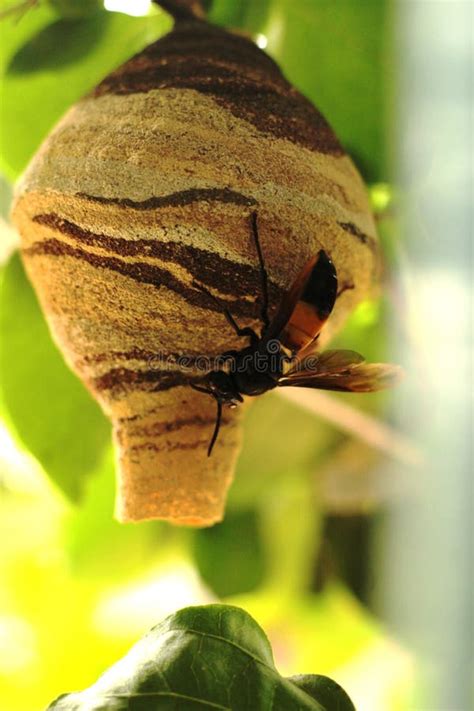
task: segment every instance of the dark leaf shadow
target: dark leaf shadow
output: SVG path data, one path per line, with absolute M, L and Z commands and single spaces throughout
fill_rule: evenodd
M 107 22 L 106 13 L 101 12 L 92 17 L 79 19 L 61 19 L 43 29 L 28 42 L 20 48 L 12 58 L 7 69 L 7 73 L 15 75 L 26 74 L 48 70 L 55 70 L 74 63 L 86 56 L 99 41 L 105 30 Z

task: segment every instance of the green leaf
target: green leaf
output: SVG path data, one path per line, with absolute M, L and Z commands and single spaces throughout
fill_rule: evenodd
M 11 178 L 16 178 L 23 170 L 43 139 L 66 110 L 92 88 L 111 71 L 164 33 L 172 24 L 164 12 L 142 17 L 133 17 L 113 12 L 102 11 L 87 17 L 72 19 L 59 18 L 49 7 L 39 20 L 33 9 L 19 23 L 9 19 L 8 34 L 10 48 L 4 57 L 4 73 L 2 78 L 2 110 L 0 120 L 0 130 L 3 140 L 1 160 L 4 172 Z M 24 21 L 32 25 L 34 19 L 35 31 L 22 25 Z
M 321 677 L 313 678 L 309 676 L 286 679 L 279 675 L 274 665 L 270 645 L 263 631 L 246 612 L 236 607 L 221 605 L 210 605 L 186 608 L 168 617 L 137 643 L 125 657 L 111 668 L 87 691 L 60 696 L 50 707 L 50 711 L 100 711 L 158 711 L 196 711 L 218 709 L 222 711 L 341 711 L 354 711 L 353 705 L 337 684 L 320 683 Z
M 103 8 L 103 2 L 100 0 L 81 0 L 81 2 L 77 2 L 77 0 L 49 0 L 49 2 L 57 12 L 58 12 L 64 17 L 70 18 L 85 17 L 94 14 Z
M 241 27 L 245 26 L 246 3 L 239 2 L 235 2 L 235 0 L 213 0 L 210 7 L 207 12 L 207 19 L 211 22 L 226 27 Z
M 6 67 L 11 58 L 18 49 L 26 43 L 38 32 L 50 23 L 57 19 L 57 15 L 51 7 L 44 3 L 40 3 L 26 10 L 17 10 L 22 0 L 0 0 L 0 12 L 8 14 L 0 20 L 0 32 L 1 36 L 0 49 L 0 71 L 3 76 Z
M 212 527 L 194 531 L 192 535 L 192 549 L 194 561 L 203 580 L 216 594 L 219 598 L 252 591 L 262 583 L 265 573 L 265 555 L 260 530 L 260 523 L 258 513 L 255 509 L 240 511 L 228 511 L 223 522 Z
M 67 496 L 74 500 L 80 499 L 85 477 L 94 470 L 110 437 L 110 428 L 106 419 L 79 380 L 71 373 L 53 342 L 32 289 L 25 275 L 19 256 L 15 254 L 5 268 L 0 294 L 0 379 L 2 399 L 12 426 L 21 441 L 41 463 L 46 471 Z
M 0 174 L 0 217 L 7 222 L 8 220 L 11 207 L 12 195 L 12 186 L 9 181 L 6 180 L 4 176 Z M 4 262 L 4 254 L 2 250 L 4 246 L 3 239 L 3 230 L 2 228 L 1 237 L 2 243 L 0 243 L 0 262 Z
M 288 678 L 294 683 L 302 689 L 309 695 L 316 700 L 325 705 L 327 709 L 334 709 L 337 711 L 356 711 L 355 707 L 347 694 L 340 685 L 328 677 L 321 675 L 296 675 Z
M 232 29 L 238 27 L 246 30 L 249 32 L 258 32 L 262 26 L 268 15 L 272 0 L 260 0 L 257 2 L 237 2 L 234 0 L 214 0 L 211 5 L 208 15 L 209 21 Z
M 102 14 L 96 19 L 59 19 L 41 30 L 28 42 L 17 51 L 8 65 L 7 74 L 9 80 L 34 78 L 38 77 L 39 73 L 50 71 L 55 72 L 59 69 L 63 70 L 68 66 L 85 59 L 87 55 L 101 40 L 105 28 L 104 15 Z M 53 47 L 57 47 L 56 51 L 52 51 Z M 66 39 L 65 44 L 60 41 Z

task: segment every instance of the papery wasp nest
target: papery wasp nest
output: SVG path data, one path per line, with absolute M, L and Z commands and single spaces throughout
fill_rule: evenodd
M 341 292 L 324 335 L 325 341 L 377 281 L 379 258 L 376 233 L 362 180 L 325 119 L 311 103 L 286 81 L 276 63 L 250 40 L 206 23 L 196 2 L 164 0 L 160 4 L 175 16 L 174 30 L 122 65 L 68 111 L 35 155 L 18 188 L 12 216 L 22 238 L 22 257 L 55 339 L 71 368 L 84 382 L 112 421 L 119 468 L 117 517 L 124 521 L 158 518 L 189 525 L 209 525 L 220 520 L 241 443 L 239 410 L 224 409 L 221 432 L 211 457 L 206 454 L 216 415 L 213 399 L 189 387 L 199 376 L 199 364 L 243 344 L 223 316 L 224 306 L 241 325 L 259 329 L 260 272 L 251 230 L 252 215 L 258 216 L 259 236 L 268 276 L 269 310 L 271 314 L 309 257 L 323 248 L 336 267 Z

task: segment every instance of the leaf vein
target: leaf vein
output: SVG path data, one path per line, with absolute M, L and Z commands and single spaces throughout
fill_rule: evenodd
M 213 709 L 219 709 L 219 711 L 233 711 L 230 707 L 220 705 L 220 704 L 207 700 L 201 699 L 171 691 L 153 691 L 149 692 L 114 693 L 108 693 L 100 694 L 100 698 L 122 698 L 124 699 L 153 697 L 169 697 L 198 703 Z
M 202 637 L 215 639 L 228 645 L 234 647 L 260 664 L 264 666 L 272 672 L 277 673 L 275 668 L 256 656 L 251 652 L 238 644 L 224 637 L 208 632 L 203 632 L 189 628 L 185 629 L 181 628 L 170 628 L 165 632 L 179 632 L 189 634 L 194 634 Z

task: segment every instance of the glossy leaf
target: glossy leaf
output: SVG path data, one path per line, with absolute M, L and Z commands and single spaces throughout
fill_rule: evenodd
M 335 711 L 356 711 L 352 702 L 342 687 L 333 680 L 323 675 L 314 675 L 306 674 L 304 675 L 297 675 L 290 677 L 291 681 L 313 698 L 324 705 L 328 709 L 335 709 Z
M 137 643 L 127 655 L 110 669 L 87 691 L 60 696 L 48 709 L 58 711 L 125 711 L 180 710 L 219 709 L 223 711 L 333 711 L 354 711 L 353 705 L 338 685 L 319 677 L 304 676 L 286 679 L 279 675 L 274 665 L 271 648 L 263 631 L 247 613 L 236 607 L 221 605 L 210 605 L 186 608 L 168 617 Z
M 52 340 L 33 291 L 26 277 L 17 253 L 6 266 L 0 293 L 0 381 L 4 406 L 15 431 L 21 441 L 40 462 L 51 477 L 67 496 L 76 501 L 80 496 L 85 477 L 96 467 L 104 447 L 110 440 L 110 428 L 108 422 L 77 377 L 69 370 Z

